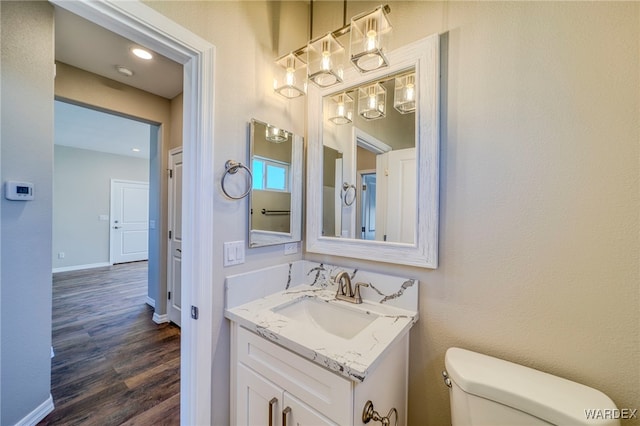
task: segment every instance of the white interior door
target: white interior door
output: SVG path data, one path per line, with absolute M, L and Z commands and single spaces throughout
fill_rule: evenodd
M 417 175 L 415 147 L 401 150 L 393 150 L 379 156 L 385 158 L 382 162 L 386 164 L 384 174 L 386 182 L 382 191 L 383 197 L 378 197 L 378 207 L 382 200 L 386 200 L 384 220 L 384 233 L 383 240 L 411 244 L 415 243 L 415 228 L 417 209 L 416 201 L 417 197 L 416 190 Z M 380 181 L 377 186 L 380 187 Z
M 182 180 L 183 175 L 182 158 L 182 148 L 177 148 L 170 151 L 169 157 L 168 214 L 169 232 L 167 284 L 168 293 L 167 298 L 168 314 L 169 320 L 180 326 L 181 322 L 181 278 L 182 246 Z
M 148 260 L 148 220 L 149 186 L 148 182 L 137 182 L 111 179 L 111 197 L 110 216 L 111 220 L 110 237 L 110 263 L 113 264 L 144 260 Z

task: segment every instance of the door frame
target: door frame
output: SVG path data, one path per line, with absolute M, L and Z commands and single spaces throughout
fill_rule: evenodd
M 113 177 L 110 181 L 110 194 L 109 229 L 109 263 L 114 266 L 114 251 L 113 242 L 114 226 L 113 222 L 114 212 L 114 184 L 119 183 L 141 185 L 146 185 L 149 189 L 149 182 L 137 181 L 121 179 L 113 179 Z M 147 236 L 147 254 L 149 250 L 149 240 Z M 149 205 L 147 200 L 147 209 Z M 148 218 L 147 220 L 147 227 L 148 225 Z
M 213 337 L 213 264 L 213 238 L 198 238 L 199 234 L 213 236 L 213 205 L 210 201 L 214 179 L 214 116 L 215 46 L 139 1 L 122 2 L 115 0 L 92 2 L 49 0 L 55 5 L 153 50 L 184 65 L 183 120 L 183 223 L 184 251 L 182 275 L 182 296 L 183 306 L 197 306 L 199 315 L 197 320 L 192 319 L 187 308 L 182 310 L 181 347 L 180 414 L 181 424 L 211 424 Z

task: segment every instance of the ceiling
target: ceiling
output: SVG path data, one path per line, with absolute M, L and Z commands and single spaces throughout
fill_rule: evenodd
M 131 48 L 141 46 L 63 9 L 55 7 L 55 59 L 59 61 L 140 89 L 168 99 L 172 99 L 183 91 L 183 69 L 182 65 L 152 51 L 154 58 L 148 61 L 136 57 L 130 52 Z M 133 76 L 128 77 L 121 74 L 115 69 L 119 64 L 133 71 Z
M 171 100 L 183 91 L 183 69 L 182 65 L 153 52 L 153 60 L 146 61 L 138 58 L 131 53 L 131 48 L 139 45 L 63 9 L 55 7 L 55 60 L 64 63 Z M 149 158 L 150 125 L 145 123 L 63 102 L 55 101 L 55 144 L 140 158 Z M 129 77 L 120 74 L 116 69 L 116 65 L 122 65 L 133 71 L 133 76 Z M 132 151 L 133 147 L 141 150 L 138 152 Z
M 54 136 L 55 144 L 65 146 L 102 152 L 144 159 L 149 159 L 151 125 L 146 123 L 56 100 L 54 104 Z M 132 151 L 136 148 L 140 151 Z

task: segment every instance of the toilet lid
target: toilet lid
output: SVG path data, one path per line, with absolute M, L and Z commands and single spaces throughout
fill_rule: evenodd
M 609 397 L 596 389 L 527 367 L 485 355 L 458 348 L 451 348 L 446 351 L 445 366 L 451 380 L 465 392 L 509 406 L 554 424 L 589 425 L 619 425 L 618 420 L 604 419 L 588 420 L 586 410 L 597 410 L 616 409 L 615 405 Z

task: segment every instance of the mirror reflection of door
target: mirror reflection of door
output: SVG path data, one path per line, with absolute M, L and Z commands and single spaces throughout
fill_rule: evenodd
M 359 212 L 358 214 L 360 221 L 358 225 L 361 233 L 360 238 L 366 240 L 376 240 L 376 175 L 375 170 L 371 171 L 360 172 L 359 177 L 360 198 L 358 205 Z
M 343 176 L 342 172 L 343 166 L 343 158 L 342 153 L 337 150 L 325 145 L 323 148 L 323 163 L 324 167 L 323 180 L 323 194 L 322 198 L 323 212 L 323 219 L 322 236 L 340 236 L 342 225 L 342 190 Z

